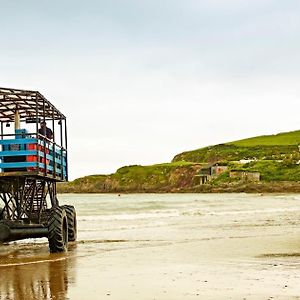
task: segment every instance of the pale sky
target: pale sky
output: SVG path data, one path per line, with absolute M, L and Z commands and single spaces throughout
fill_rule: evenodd
M 171 161 L 174 155 L 184 151 L 249 137 L 299 129 L 300 87 L 300 0 L 277 1 L 265 0 L 187 0 L 183 1 L 169 0 L 67 0 L 22 0 L 6 1 L 0 0 L 1 7 L 0 30 L 1 35 L 0 58 L 0 86 L 25 89 L 38 90 L 68 117 L 69 165 L 70 179 L 91 174 L 108 174 L 125 165 L 140 164 L 144 165 Z

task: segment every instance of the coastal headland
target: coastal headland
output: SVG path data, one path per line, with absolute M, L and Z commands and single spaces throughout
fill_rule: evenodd
M 261 193 L 300 192 L 300 155 L 299 151 L 300 139 L 300 131 L 293 131 L 274 135 L 260 136 L 222 144 L 215 145 L 181 153 L 175 156 L 171 162 L 146 166 L 134 165 L 121 167 L 115 173 L 107 175 L 91 175 L 76 179 L 71 182 L 61 184 L 57 187 L 60 193 L 148 193 L 157 192 L 161 193 L 168 192 L 202 192 L 206 193 L 215 192 L 238 192 Z

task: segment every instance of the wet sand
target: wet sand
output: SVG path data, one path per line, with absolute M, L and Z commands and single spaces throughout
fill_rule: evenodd
M 49 254 L 46 240 L 41 240 L 37 243 L 27 241 L 0 246 L 0 299 L 231 299 L 300 299 L 300 204 L 297 210 L 299 196 L 250 196 L 240 195 L 232 200 L 223 201 L 220 195 L 215 202 L 210 194 L 207 198 L 189 196 L 181 201 L 167 204 L 178 210 L 167 210 L 169 217 L 149 218 L 125 218 L 122 213 L 119 218 L 109 219 L 107 213 L 104 218 L 96 218 L 80 217 L 80 212 L 85 215 L 85 211 L 78 204 L 79 224 L 79 241 L 71 245 L 67 254 Z M 93 222 L 101 223 L 101 232 L 96 226 L 92 226 Z M 193 202 L 196 208 L 191 210 L 187 209 Z M 233 209 L 238 204 L 239 210 Z

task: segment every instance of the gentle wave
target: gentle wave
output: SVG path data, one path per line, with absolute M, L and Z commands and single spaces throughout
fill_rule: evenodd
M 238 210 L 216 211 L 212 211 L 204 209 L 203 210 L 199 209 L 185 210 L 181 211 L 177 210 L 159 211 L 155 211 L 147 213 L 127 214 L 126 213 L 120 214 L 103 215 L 77 216 L 78 221 L 96 221 L 131 220 L 153 219 L 162 218 L 168 218 L 184 216 L 194 216 L 217 215 L 226 215 L 259 214 L 278 213 L 291 212 L 295 212 L 300 211 L 300 207 L 294 207 L 292 208 L 276 208 L 272 209 L 250 210 Z
M 250 214 L 258 214 L 273 213 L 292 212 L 300 211 L 300 207 L 297 207 L 293 208 L 285 208 L 271 209 L 253 210 L 249 210 L 231 211 L 233 210 L 227 211 L 214 211 L 198 210 L 194 210 L 186 211 L 181 214 L 186 215 L 191 215 L 189 216 L 196 215 L 231 215 Z
M 122 220 L 136 220 L 141 219 L 162 218 L 176 217 L 180 216 L 180 215 L 179 211 L 173 210 L 175 211 L 169 211 L 165 212 L 163 211 L 159 211 L 148 213 L 128 214 L 108 215 L 100 215 L 82 216 L 78 216 L 77 219 L 79 221 L 101 221 Z

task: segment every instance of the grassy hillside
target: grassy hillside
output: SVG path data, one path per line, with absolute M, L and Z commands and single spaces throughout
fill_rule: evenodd
M 240 147 L 244 147 L 265 146 L 297 146 L 300 142 L 300 130 L 296 131 L 288 132 L 284 133 L 280 133 L 275 135 L 269 135 L 250 138 L 245 139 L 229 143 L 227 144 L 232 145 L 234 145 Z
M 247 159 L 256 158 L 260 160 L 279 160 L 289 154 L 298 152 L 298 144 L 300 144 L 300 131 L 292 131 L 294 132 L 281 133 L 276 135 L 262 136 L 226 143 L 185 152 L 177 155 L 173 158 L 172 162 L 180 161 L 197 162 L 207 162 L 230 161 L 236 161 L 247 158 Z
M 232 143 L 230 144 L 222 144 L 214 146 L 207 147 L 195 150 L 181 153 L 177 155 L 173 158 L 172 162 L 184 161 L 191 162 L 208 162 L 213 163 L 217 162 L 238 161 L 242 159 L 253 159 L 251 158 L 270 160 L 272 159 L 277 160 L 281 159 L 286 155 L 298 151 L 298 147 L 295 145 L 285 145 L 261 146 L 257 145 L 249 147 L 243 146 L 238 146 Z
M 118 169 L 116 173 L 109 175 L 93 175 L 80 178 L 66 184 L 62 184 L 58 185 L 58 192 L 72 192 L 91 193 L 104 192 L 160 192 L 175 191 L 179 189 L 187 189 L 193 186 L 194 177 L 199 171 L 202 165 L 185 162 L 177 162 L 175 163 L 168 163 L 145 166 L 136 165 L 132 166 L 126 166 Z
M 300 192 L 300 164 L 299 166 L 300 156 L 298 146 L 300 143 L 300 130 L 274 135 L 256 137 L 203 148 L 185 152 L 175 156 L 171 163 L 158 164 L 149 166 L 142 166 L 138 165 L 122 167 L 113 174 L 109 175 L 92 175 L 77 179 L 72 182 L 59 185 L 57 190 L 61 192 L 88 193 L 107 192 L 173 192 L 186 191 L 209 192 L 239 192 L 243 191 L 254 192 L 281 192 L 291 191 L 294 192 Z M 199 177 L 195 176 L 199 174 L 201 168 L 208 163 L 226 164 L 230 170 L 214 178 L 205 185 L 199 185 L 200 181 Z M 261 181 L 257 183 L 247 182 L 238 178 L 230 178 L 229 174 L 231 170 L 255 171 L 260 172 L 261 177 Z M 254 161 L 244 164 L 238 163 L 242 159 L 254 159 Z

